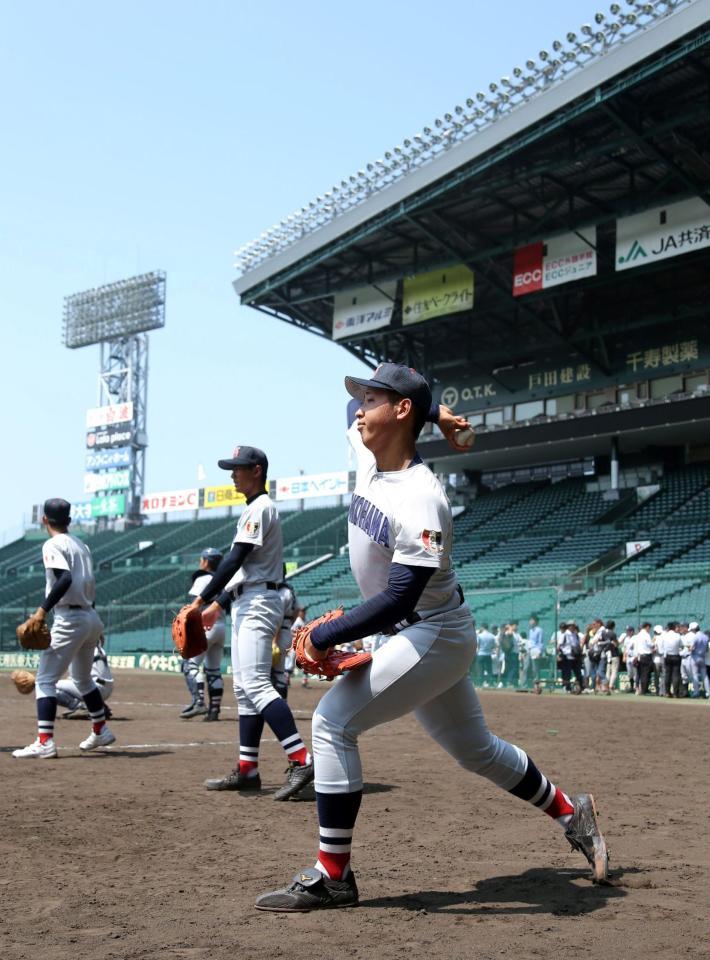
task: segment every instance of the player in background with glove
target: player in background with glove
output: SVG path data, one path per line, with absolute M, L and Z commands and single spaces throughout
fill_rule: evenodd
M 283 622 L 283 604 L 277 588 L 283 574 L 283 543 L 279 515 L 266 490 L 268 460 L 264 452 L 254 447 L 236 447 L 231 457 L 218 461 L 219 469 L 230 470 L 236 490 L 245 496 L 246 504 L 239 518 L 231 550 L 220 563 L 210 582 L 188 608 L 200 610 L 207 605 L 202 618 L 208 623 L 213 612 L 232 599 L 232 634 L 231 649 L 234 687 L 238 708 L 239 752 L 238 764 L 227 776 L 204 781 L 208 790 L 256 791 L 262 789 L 258 765 L 260 743 L 266 722 L 287 754 L 288 762 L 286 783 L 272 796 L 276 800 L 287 800 L 313 780 L 313 765 L 311 757 L 298 731 L 290 708 L 274 687 L 271 678 L 273 650 L 272 643 Z
M 79 746 L 83 752 L 112 744 L 116 738 L 106 725 L 104 703 L 99 689 L 92 678 L 93 654 L 103 632 L 103 624 L 94 608 L 95 582 L 91 553 L 85 544 L 68 533 L 71 506 L 66 500 L 55 498 L 45 501 L 42 522 L 48 534 L 42 553 L 46 574 L 46 597 L 29 620 L 43 623 L 49 611 L 54 611 L 50 646 L 41 651 L 35 686 L 38 726 L 37 739 L 27 747 L 13 751 L 13 757 L 20 759 L 49 759 L 57 756 L 54 733 L 57 705 L 57 682 L 67 668 L 87 708 L 92 724 L 92 732 Z
M 226 631 L 225 617 L 230 613 L 228 600 L 224 609 L 219 608 L 213 622 L 205 629 L 207 648 L 204 653 L 182 660 L 182 670 L 191 698 L 191 703 L 182 710 L 180 715 L 182 719 L 189 719 L 195 716 L 203 715 L 204 720 L 210 722 L 217 721 L 219 717 L 224 686 L 221 669 Z M 223 553 L 214 547 L 206 547 L 200 554 L 199 569 L 193 573 L 189 595 L 194 598 L 209 584 L 223 557 Z M 205 678 L 207 683 L 209 707 L 205 707 Z
M 362 732 L 414 711 L 421 725 L 461 766 L 544 811 L 563 828 L 570 843 L 585 854 L 598 881 L 606 878 L 606 847 L 597 825 L 593 798 L 587 793 L 572 800 L 546 778 L 522 750 L 490 733 L 468 672 L 476 650 L 474 623 L 451 564 L 453 528 L 451 507 L 439 482 L 417 454 L 415 442 L 426 419 L 437 420 L 447 440 L 466 424 L 446 407 L 433 407 L 430 389 L 423 377 L 405 366 L 383 362 L 369 380 L 346 378 L 345 386 L 355 401 L 349 435 L 359 466 L 348 517 L 350 563 L 365 601 L 357 607 L 314 628 L 304 646 L 311 659 L 326 658 L 331 647 L 382 631 L 392 634 L 388 642 L 373 652 L 372 662 L 341 677 L 320 701 L 313 717 L 312 735 L 320 842 L 315 865 L 297 873 L 288 887 L 258 897 L 257 909 L 290 912 L 357 905 L 359 892 L 350 865 L 351 839 L 362 797 L 363 779 L 357 739 Z

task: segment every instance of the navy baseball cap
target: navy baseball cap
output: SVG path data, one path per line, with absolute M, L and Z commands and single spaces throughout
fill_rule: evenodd
M 264 477 L 268 470 L 268 460 L 265 453 L 260 449 L 249 446 L 238 446 L 234 448 L 231 458 L 218 460 L 218 467 L 225 470 L 231 470 L 238 466 L 253 467 L 260 464 Z
M 43 508 L 43 512 L 49 522 L 62 526 L 69 525 L 71 518 L 71 504 L 66 500 L 59 498 L 52 498 L 45 501 Z
M 212 547 L 209 547 L 202 550 L 200 557 L 207 560 L 221 561 L 223 554 L 220 550 Z
M 358 400 L 362 400 L 367 389 L 383 389 L 392 391 L 404 397 L 411 399 L 414 406 L 427 412 L 431 409 L 432 397 L 430 388 L 424 377 L 413 369 L 401 364 L 386 362 L 377 367 L 371 379 L 345 377 L 345 387 L 352 397 Z

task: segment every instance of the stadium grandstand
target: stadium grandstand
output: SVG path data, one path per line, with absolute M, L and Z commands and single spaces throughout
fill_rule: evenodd
M 373 368 L 384 359 L 409 363 L 430 378 L 438 398 L 475 424 L 477 439 L 470 453 L 454 454 L 434 426 L 421 437 L 420 453 L 445 483 L 455 507 L 455 558 L 459 577 L 478 620 L 501 624 L 537 615 L 548 638 L 562 619 L 614 618 L 620 624 L 679 619 L 710 623 L 710 342 L 707 319 L 710 283 L 710 8 L 709 0 L 625 0 L 492 82 L 238 251 L 235 289 L 242 302 L 311 334 L 332 339 Z M 98 566 L 99 610 L 107 626 L 111 652 L 168 649 L 171 613 L 181 604 L 201 546 L 227 546 L 235 521 L 228 515 L 87 535 Z M 358 596 L 347 558 L 347 501 L 283 514 L 285 553 L 295 591 L 313 616 L 336 603 L 352 606 Z M 14 626 L 34 603 L 43 581 L 36 530 L 0 550 L 0 646 L 14 646 Z

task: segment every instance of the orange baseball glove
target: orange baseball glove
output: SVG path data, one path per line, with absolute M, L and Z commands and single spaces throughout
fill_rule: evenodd
M 207 641 L 201 611 L 194 607 L 187 605 L 180 610 L 173 620 L 171 629 L 173 642 L 178 652 L 183 659 L 189 659 L 207 651 Z
M 19 643 L 24 649 L 31 650 L 40 650 L 48 648 L 51 643 L 51 633 L 45 621 L 31 615 L 25 622 L 16 627 L 16 635 Z
M 313 675 L 323 679 L 331 680 L 347 671 L 359 668 L 369 663 L 372 659 L 371 654 L 362 652 L 354 653 L 341 652 L 331 648 L 324 659 L 318 660 L 312 658 L 306 653 L 305 645 L 311 634 L 316 627 L 344 615 L 343 608 L 337 608 L 306 624 L 296 632 L 293 642 L 293 648 L 297 665 L 307 674 Z
M 22 669 L 11 671 L 10 678 L 14 683 L 18 692 L 22 694 L 27 695 L 33 692 L 35 688 L 35 674 Z

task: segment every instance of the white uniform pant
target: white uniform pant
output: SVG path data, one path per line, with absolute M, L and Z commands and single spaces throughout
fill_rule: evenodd
M 487 728 L 479 700 L 469 677 L 469 671 L 476 647 L 475 630 L 468 607 L 464 604 L 457 609 L 406 628 L 374 652 L 371 665 L 343 676 L 321 700 L 314 714 L 312 732 L 316 790 L 325 793 L 345 793 L 362 789 L 363 783 L 358 741 L 359 733 L 413 711 L 425 730 L 463 767 L 487 778 L 506 790 L 518 784 L 526 769 L 526 756 L 522 750 L 494 736 Z
M 232 636 L 231 651 L 234 689 L 240 715 L 258 715 L 273 701 L 280 698 L 271 681 L 272 655 L 272 644 L 283 618 L 283 607 L 279 592 L 257 587 L 245 589 L 232 608 Z
M 188 659 L 187 664 L 187 672 L 196 676 L 201 673 L 200 668 L 220 672 L 223 655 L 226 632 L 225 621 L 220 617 L 206 633 L 207 647 L 206 651 L 199 655 Z
M 80 698 L 97 688 L 92 676 L 94 649 L 100 638 L 104 628 L 99 616 L 93 608 L 73 610 L 63 607 L 55 608 L 53 624 L 51 630 L 51 646 L 41 652 L 35 683 L 35 694 L 37 699 L 56 696 L 56 683 L 68 668 Z
M 682 683 L 689 685 L 693 682 L 693 668 L 694 662 L 691 656 L 687 655 L 681 657 L 680 674 Z

